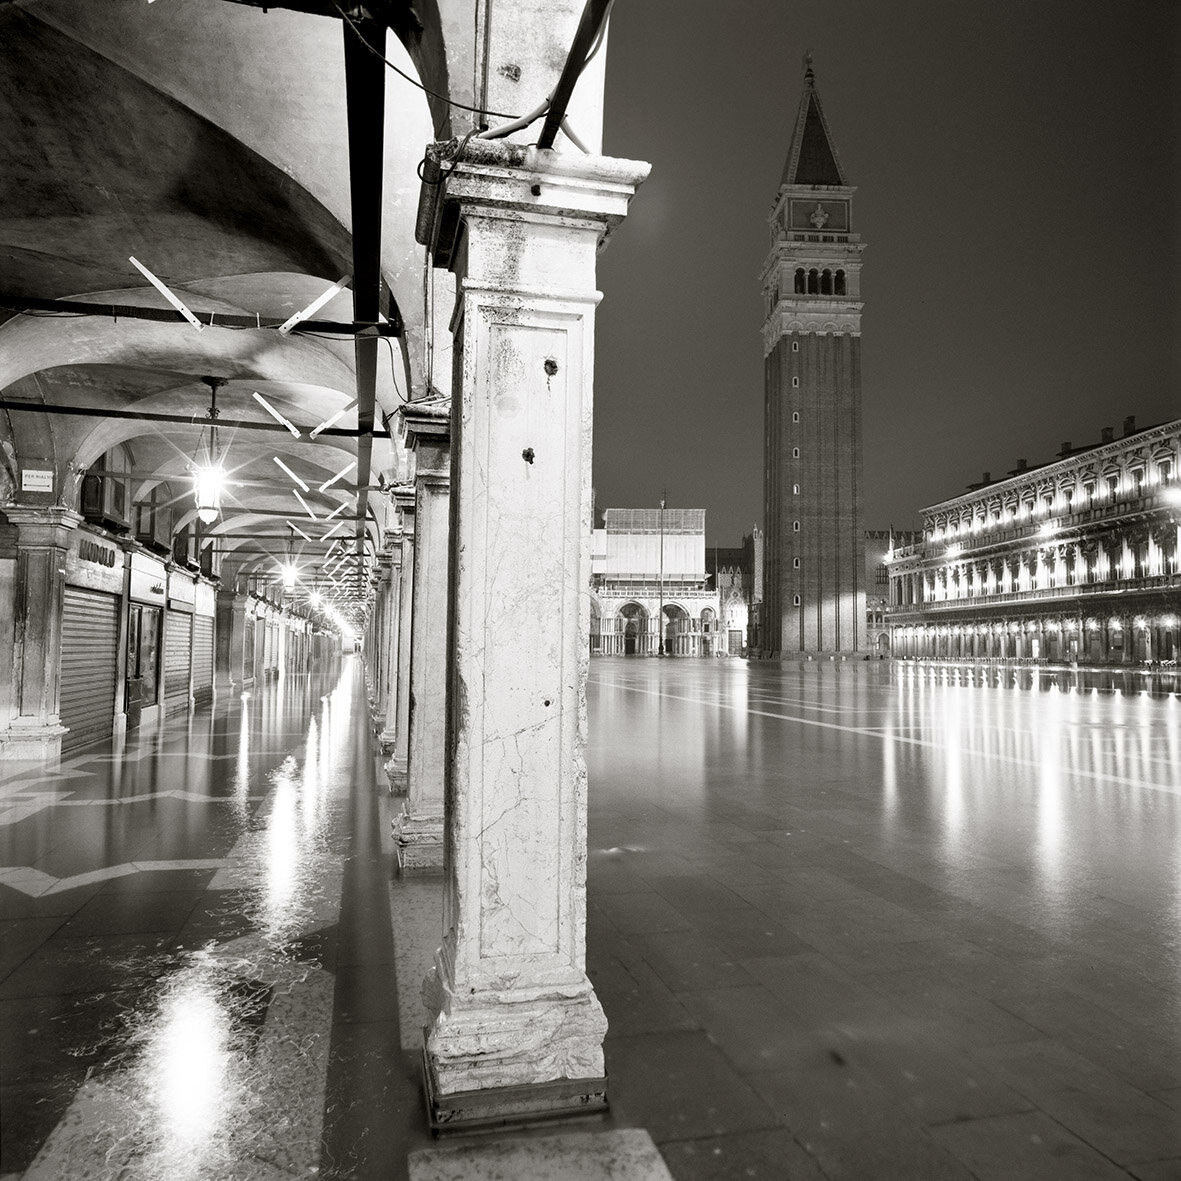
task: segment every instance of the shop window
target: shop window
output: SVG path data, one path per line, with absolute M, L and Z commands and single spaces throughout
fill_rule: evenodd
M 162 611 L 160 607 L 146 606 L 133 603 L 130 608 L 127 642 L 127 677 L 130 684 L 129 700 L 133 696 L 140 707 L 148 707 L 159 703 L 159 664 Z

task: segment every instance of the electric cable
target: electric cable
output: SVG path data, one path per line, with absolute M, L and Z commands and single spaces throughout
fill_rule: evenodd
M 334 3 L 334 6 L 340 15 L 367 50 L 382 61 L 390 69 L 401 77 L 427 94 L 452 107 L 481 115 L 489 115 L 499 118 L 513 119 L 517 117 L 505 113 L 486 110 L 464 104 L 433 91 L 395 65 L 370 45 L 357 25 L 339 5 Z

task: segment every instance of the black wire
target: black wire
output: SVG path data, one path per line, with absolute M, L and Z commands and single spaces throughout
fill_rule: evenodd
M 391 377 L 395 393 L 401 403 L 405 404 L 409 401 L 401 392 L 398 384 L 396 372 L 396 356 L 393 346 L 392 341 L 388 336 L 382 338 L 389 348 L 390 352 L 391 373 Z
M 470 106 L 450 99 L 430 89 L 397 67 L 370 45 L 356 24 L 340 6 L 334 3 L 334 7 L 368 51 L 381 60 L 387 67 L 419 89 L 452 107 L 481 115 L 490 115 L 498 118 L 515 119 L 517 116 Z

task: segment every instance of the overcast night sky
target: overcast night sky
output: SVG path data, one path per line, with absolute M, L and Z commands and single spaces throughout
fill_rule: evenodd
M 733 545 L 762 516 L 762 299 L 757 277 L 770 245 L 766 216 L 775 197 L 803 85 L 802 53 L 810 48 L 828 125 L 856 194 L 853 226 L 864 238 L 862 354 L 866 527 L 912 527 L 918 508 L 958 494 L 984 470 L 1003 476 L 1021 456 L 1033 464 L 1050 460 L 1065 440 L 1081 446 L 1134 413 L 1139 427 L 1181 416 L 1181 255 L 1177 72 L 1181 4 L 1154 0 L 1101 4 L 1070 0 L 965 4 L 934 0 L 882 4 L 860 0 L 621 0 L 612 11 L 604 152 L 652 161 L 653 170 L 601 260 L 596 362 L 595 483 L 600 507 L 654 505 L 666 484 L 670 505 L 706 508 L 709 544 Z

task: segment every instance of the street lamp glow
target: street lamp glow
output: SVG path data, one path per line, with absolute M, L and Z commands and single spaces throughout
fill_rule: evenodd
M 226 479 L 226 474 L 219 464 L 210 463 L 195 469 L 193 473 L 193 493 L 198 516 L 202 523 L 211 524 L 216 521 L 220 512 L 220 502 Z

